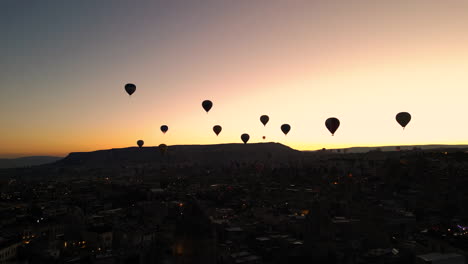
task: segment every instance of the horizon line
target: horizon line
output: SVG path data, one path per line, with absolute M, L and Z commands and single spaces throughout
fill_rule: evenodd
M 126 147 L 119 147 L 115 148 L 99 149 L 87 151 L 72 151 L 65 154 L 52 153 L 50 154 L 41 154 L 13 153 L 0 153 L 0 159 L 14 159 L 30 157 L 57 157 L 64 158 L 72 153 L 83 153 L 101 151 L 116 149 L 138 148 L 138 146 L 128 146 Z M 431 143 L 426 144 L 419 144 L 399 145 L 395 144 L 387 145 L 372 145 L 356 146 L 340 148 L 325 148 L 325 149 L 329 150 L 333 150 L 367 148 L 379 148 L 398 147 L 402 148 L 407 147 L 430 146 L 458 146 L 462 147 L 464 146 L 468 147 L 468 144 L 449 144 Z M 255 142 L 244 144 L 246 145 L 263 144 L 279 144 L 290 148 L 294 150 L 304 152 L 311 151 L 319 151 L 323 149 L 323 148 L 313 149 L 297 149 L 285 144 L 278 142 Z M 183 144 L 167 145 L 168 147 L 175 146 L 204 146 L 227 145 L 244 145 L 243 143 L 219 143 L 217 144 Z M 156 148 L 159 146 L 143 146 L 143 148 Z

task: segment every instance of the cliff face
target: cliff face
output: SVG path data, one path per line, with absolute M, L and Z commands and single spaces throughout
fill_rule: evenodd
M 256 144 L 231 144 L 209 145 L 181 145 L 169 146 L 165 154 L 161 153 L 158 147 L 145 147 L 141 148 L 135 147 L 105 150 L 90 152 L 72 153 L 62 160 L 58 161 L 55 165 L 64 166 L 72 166 L 101 167 L 139 163 L 167 162 L 181 163 L 185 162 L 203 164 L 211 164 L 221 162 L 226 162 L 231 160 L 242 161 L 250 161 L 271 159 L 284 160 L 300 156 L 301 152 L 278 143 L 260 143 Z

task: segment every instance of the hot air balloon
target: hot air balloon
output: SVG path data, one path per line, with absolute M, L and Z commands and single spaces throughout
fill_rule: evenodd
M 336 131 L 339 127 L 340 126 L 340 122 L 337 118 L 333 117 L 331 117 L 326 120 L 325 124 L 328 130 L 331 132 L 332 136 L 333 136 Z
M 129 83 L 125 85 L 125 89 L 127 93 L 131 96 L 136 90 L 136 85 L 131 83 Z
M 286 135 L 287 135 L 291 128 L 289 124 L 283 124 L 281 127 L 282 132 Z
M 138 139 L 137 144 L 140 148 L 144 145 L 144 141 L 143 140 L 139 140 Z
M 222 131 L 222 127 L 219 125 L 215 125 L 213 128 L 214 133 L 218 136 L 221 131 Z
M 166 125 L 162 125 L 160 128 L 163 133 L 165 134 L 168 130 L 168 126 Z
M 261 137 L 263 138 L 264 141 L 266 138 L 266 136 Z
M 163 144 L 160 144 L 158 147 L 160 151 L 160 152 L 163 156 L 167 150 L 167 145 Z
M 396 115 L 396 120 L 403 128 L 404 129 L 408 123 L 409 123 L 411 119 L 411 115 L 409 113 L 405 112 L 401 112 Z
M 208 113 L 211 108 L 212 108 L 213 104 L 210 100 L 206 100 L 202 102 L 202 106 L 204 110 Z
M 265 126 L 267 125 L 265 124 L 267 124 L 269 120 L 269 116 L 267 115 L 262 115 L 260 118 L 261 123 Z
M 247 144 L 248 140 L 249 142 L 250 136 L 247 134 L 245 133 L 241 135 L 241 140 L 245 143 L 243 144 Z

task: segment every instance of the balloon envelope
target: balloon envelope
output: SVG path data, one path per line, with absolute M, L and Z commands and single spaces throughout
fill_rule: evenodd
M 212 108 L 213 104 L 210 100 L 206 100 L 202 102 L 202 106 L 205 111 L 207 112 Z
M 411 119 L 411 115 L 409 113 L 405 112 L 401 112 L 396 115 L 396 120 L 404 129 L 408 123 L 409 123 Z
M 247 144 L 248 140 L 249 142 L 250 136 L 247 134 L 245 133 L 241 135 L 241 140 L 245 143 L 243 144 Z
M 218 136 L 221 131 L 222 131 L 222 127 L 219 125 L 215 125 L 213 128 L 213 130 L 217 136 Z
M 131 96 L 136 90 L 136 85 L 132 84 L 133 83 L 129 83 L 125 85 L 125 89 L 127 93 Z
M 289 124 L 283 124 L 281 127 L 282 132 L 286 135 L 287 135 L 291 128 Z
M 267 115 L 262 115 L 260 118 L 261 123 L 265 126 L 267 125 L 265 124 L 267 124 L 269 120 L 269 116 Z
M 168 126 L 166 125 L 162 125 L 160 128 L 163 133 L 166 133 L 168 130 Z
M 340 126 L 340 122 L 337 118 L 333 117 L 331 117 L 326 120 L 325 124 L 328 130 L 331 132 L 332 136 L 333 136 L 336 131 L 339 127 Z
M 266 136 L 261 137 L 265 140 L 266 138 Z
M 137 143 L 138 147 L 140 147 L 140 148 L 144 145 L 144 141 L 142 140 L 138 140 Z

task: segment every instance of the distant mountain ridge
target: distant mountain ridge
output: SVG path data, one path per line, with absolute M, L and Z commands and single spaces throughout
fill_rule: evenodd
M 270 142 L 266 143 L 236 144 L 198 145 L 177 145 L 169 146 L 166 153 L 163 156 L 158 147 L 145 147 L 141 148 L 135 147 L 94 151 L 92 152 L 79 152 L 71 153 L 66 157 L 55 164 L 62 166 L 116 167 L 128 164 L 140 164 L 157 162 L 176 163 L 181 164 L 185 163 L 190 164 L 208 165 L 226 163 L 233 161 L 241 162 L 246 161 L 264 161 L 269 160 L 273 162 L 286 162 L 289 160 L 301 157 L 305 154 L 310 153 L 321 153 L 316 151 L 299 151 L 279 143 Z M 400 146 L 401 150 L 411 150 L 415 147 L 425 150 L 435 149 L 443 151 L 450 149 L 468 150 L 468 145 L 426 145 L 424 146 Z M 363 153 L 379 149 L 383 151 L 395 151 L 397 146 L 385 146 L 383 147 L 357 147 L 347 148 L 347 153 Z M 327 151 L 328 152 L 337 152 L 336 149 Z
M 346 149 L 348 153 L 363 153 L 378 149 L 382 150 L 383 151 L 395 151 L 397 146 L 401 148 L 399 149 L 403 151 L 408 150 L 412 150 L 413 148 L 417 148 L 423 150 L 437 150 L 435 149 L 446 150 L 454 149 L 463 150 L 468 150 L 468 145 L 451 145 L 435 144 L 431 144 L 429 145 L 410 145 L 392 146 L 362 147 L 358 147 L 344 148 Z
M 28 157 L 14 158 L 10 159 L 6 159 L 4 158 L 0 159 L 0 168 L 10 168 L 27 167 L 41 165 L 52 163 L 53 163 L 63 158 L 64 157 L 46 156 L 30 156 Z
M 240 161 L 273 159 L 278 160 L 301 155 L 302 152 L 278 143 L 255 143 L 251 144 L 229 144 L 207 145 L 180 145 L 168 146 L 167 152 L 163 155 L 158 147 L 145 147 L 141 148 L 135 147 L 105 150 L 101 150 L 90 152 L 79 152 L 71 153 L 62 160 L 55 163 L 60 166 L 85 166 L 94 167 L 119 166 L 126 164 L 135 163 L 169 162 L 176 163 L 196 163 L 202 165 L 216 163 L 224 163 L 233 160 Z
M 26 157 L 14 159 L 0 159 L 0 168 L 13 168 L 34 166 L 38 165 L 55 166 L 84 166 L 93 168 L 108 167 L 117 167 L 128 164 L 138 164 L 159 162 L 180 163 L 195 163 L 201 165 L 207 165 L 217 163 L 227 163 L 231 161 L 253 161 L 257 160 L 262 161 L 269 160 L 273 162 L 281 162 L 296 158 L 308 153 L 315 153 L 320 154 L 320 151 L 299 151 L 279 143 L 270 142 L 266 143 L 236 144 L 196 145 L 177 145 L 169 146 L 165 155 L 162 155 L 158 147 L 146 147 L 140 148 L 136 147 L 91 151 L 93 152 L 73 152 L 64 158 L 47 156 L 40 156 Z M 415 147 L 424 151 L 468 151 L 468 145 L 451 145 L 434 144 L 430 145 L 413 145 L 399 146 L 402 151 L 411 150 Z M 378 149 L 382 151 L 395 151 L 397 146 L 384 146 L 380 147 L 359 147 L 343 148 L 339 149 L 342 154 L 344 149 L 348 153 L 364 153 Z M 327 149 L 326 153 L 336 153 L 338 149 Z

